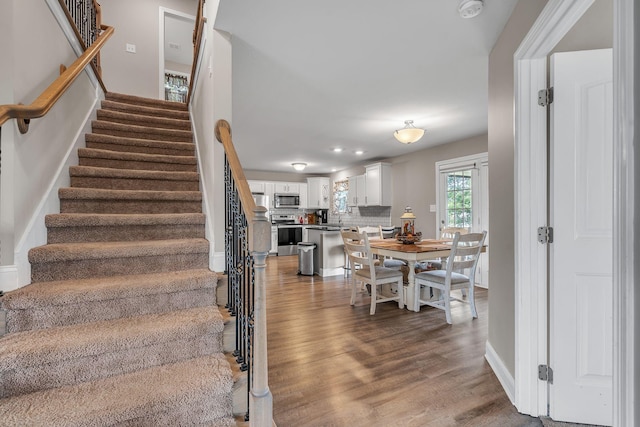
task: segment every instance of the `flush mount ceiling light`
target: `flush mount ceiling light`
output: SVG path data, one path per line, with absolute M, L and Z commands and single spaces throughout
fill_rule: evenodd
M 300 162 L 294 162 L 296 163 L 292 163 L 293 168 L 297 171 L 301 171 L 305 169 L 307 165 L 306 163 Z
M 421 129 L 415 127 L 412 120 L 405 120 L 405 127 L 402 129 L 394 131 L 394 137 L 400 142 L 406 144 L 410 144 L 416 142 L 421 139 L 424 134 L 425 130 Z
M 468 18 L 472 18 L 479 15 L 483 9 L 483 0 L 461 0 L 458 7 L 458 11 L 461 17 L 466 19 Z
M 343 150 L 343 149 L 339 147 L 335 147 L 334 149 L 333 147 L 333 151 L 337 153 L 342 152 Z

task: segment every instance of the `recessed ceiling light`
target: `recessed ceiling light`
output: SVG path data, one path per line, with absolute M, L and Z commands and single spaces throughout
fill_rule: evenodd
M 339 147 L 335 147 L 334 149 L 333 147 L 333 151 L 337 153 L 342 152 L 343 150 L 343 149 Z
M 354 152 L 356 153 L 354 154 L 359 155 L 361 155 L 365 152 L 361 150 L 358 150 Z
M 331 170 L 332 172 L 336 172 L 338 170 L 336 168 L 332 168 Z

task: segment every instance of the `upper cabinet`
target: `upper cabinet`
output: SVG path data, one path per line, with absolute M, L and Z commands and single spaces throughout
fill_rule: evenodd
M 391 185 L 391 164 L 387 163 L 374 163 L 365 167 L 366 170 L 365 175 L 365 206 L 389 206 L 392 204 Z
M 349 178 L 348 203 L 349 206 L 390 206 L 392 202 L 391 187 L 391 164 L 387 163 L 375 163 L 366 166 L 364 175 L 353 176 Z
M 308 184 L 304 183 L 300 183 L 299 186 L 299 207 L 300 209 L 304 209 L 308 208 Z M 302 239 L 306 242 L 307 240 Z
M 265 182 L 261 181 L 247 180 L 251 193 L 265 193 Z
M 365 184 L 365 175 L 359 175 L 357 176 L 349 177 L 348 182 L 349 180 L 348 201 L 348 206 L 365 206 L 365 197 L 366 193 Z
M 274 182 L 274 193 L 279 194 L 300 194 L 300 183 L 284 182 Z
M 308 194 L 307 207 L 309 209 L 329 209 L 331 196 L 330 187 L 330 181 L 328 177 L 309 177 L 307 180 L 307 190 Z

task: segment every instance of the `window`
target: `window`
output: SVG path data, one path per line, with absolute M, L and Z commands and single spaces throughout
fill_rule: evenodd
M 445 219 L 447 227 L 459 227 L 472 228 L 473 212 L 472 185 L 472 170 L 468 169 L 446 173 L 446 206 Z
M 333 195 L 332 213 L 334 214 L 347 213 L 348 188 L 349 188 L 348 180 L 334 182 Z

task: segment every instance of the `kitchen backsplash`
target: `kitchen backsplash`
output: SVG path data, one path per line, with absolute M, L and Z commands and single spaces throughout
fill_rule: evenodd
M 392 225 L 391 220 L 391 207 L 382 207 L 377 206 L 373 207 L 355 207 L 351 208 L 351 213 L 337 214 L 329 213 L 328 222 L 332 224 L 340 224 L 347 226 L 376 226 L 380 225 L 384 226 L 388 226 Z
M 353 207 L 351 213 L 339 214 L 333 214 L 330 210 L 328 216 L 328 224 L 341 224 L 345 226 L 376 226 L 380 225 L 385 226 L 391 226 L 391 207 L 376 207 Z M 289 215 L 293 215 L 298 218 L 307 212 L 313 212 L 316 210 L 288 209 L 279 209 L 276 211 L 271 209 L 271 213 L 275 213 Z

